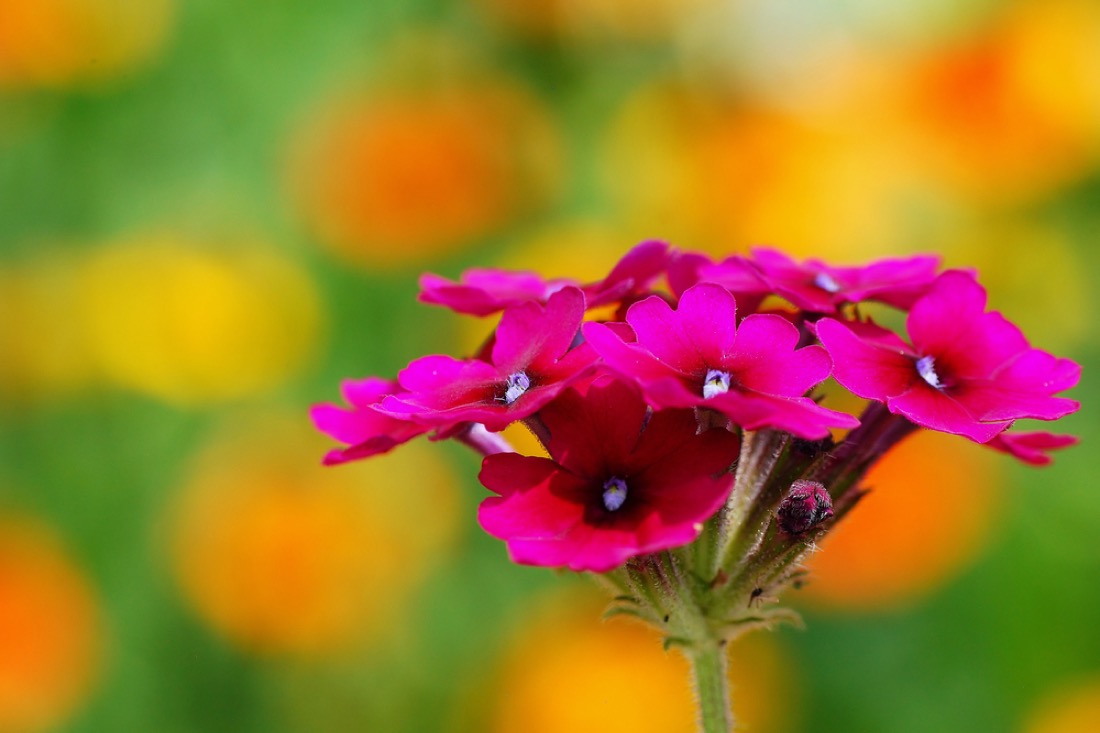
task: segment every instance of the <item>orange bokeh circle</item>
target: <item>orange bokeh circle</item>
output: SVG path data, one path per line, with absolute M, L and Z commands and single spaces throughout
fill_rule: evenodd
M 969 564 L 988 539 L 1003 500 L 994 466 L 1000 456 L 961 437 L 921 430 L 897 446 L 869 472 L 864 485 L 872 489 L 821 543 L 821 549 L 808 559 L 809 582 L 798 596 L 815 607 L 837 610 L 868 610 L 905 605 L 931 592 Z

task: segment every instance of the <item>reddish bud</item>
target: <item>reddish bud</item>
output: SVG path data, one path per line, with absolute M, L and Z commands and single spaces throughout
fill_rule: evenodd
M 777 520 L 781 529 L 791 535 L 800 535 L 815 527 L 833 515 L 832 501 L 828 492 L 821 483 L 813 481 L 798 480 L 792 483 L 789 492 L 777 511 Z

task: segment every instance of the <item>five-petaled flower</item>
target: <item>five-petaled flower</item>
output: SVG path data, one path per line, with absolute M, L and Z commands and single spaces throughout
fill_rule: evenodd
M 586 375 L 593 367 L 593 356 L 584 346 L 572 348 L 585 310 L 584 296 L 580 290 L 570 286 L 552 294 L 544 305 L 531 301 L 506 309 L 497 328 L 489 362 L 478 359 L 459 360 L 445 355 L 432 355 L 413 361 L 397 377 L 403 391 L 386 397 L 378 409 L 388 415 L 442 430 L 467 422 L 481 423 L 491 430 L 501 430 L 509 424 L 532 415 L 553 399 L 570 383 Z
M 664 410 L 653 413 L 630 385 L 604 376 L 587 386 L 568 390 L 540 414 L 551 436 L 547 446 L 551 459 L 507 453 L 486 456 L 479 478 L 496 496 L 486 499 L 479 508 L 479 521 L 489 534 L 506 541 L 511 558 L 518 563 L 568 567 L 574 570 L 608 571 L 634 556 L 683 545 L 695 539 L 707 519 L 725 502 L 733 479 L 728 470 L 738 454 L 738 436 L 721 428 L 700 432 L 692 410 Z
M 865 323 L 854 327 L 832 319 L 823 319 L 815 325 L 817 336 L 833 358 L 835 379 L 856 395 L 885 403 L 890 411 L 924 427 L 965 436 L 977 442 L 987 442 L 1021 418 L 1055 420 L 1078 409 L 1078 402 L 1053 395 L 1076 385 L 1080 375 L 1080 366 L 1031 347 L 1019 329 L 996 311 L 986 312 L 986 293 L 970 273 L 954 270 L 940 274 L 928 294 L 915 303 L 909 313 L 906 326 L 913 345 L 884 330 L 869 329 Z
M 798 347 L 800 331 L 786 319 L 772 314 L 752 314 L 737 324 L 735 299 L 724 287 L 711 283 L 701 283 L 685 291 L 675 311 L 663 298 L 653 296 L 630 307 L 625 318 L 636 336 L 636 342 L 629 343 L 605 324 L 585 323 L 583 335 L 610 368 L 639 384 L 648 401 L 656 408 L 708 408 L 719 412 L 744 429 L 777 428 L 803 438 L 821 438 L 829 434 L 829 427 L 850 428 L 859 423 L 852 416 L 821 407 L 806 395 L 807 391 L 830 375 L 830 360 L 821 346 Z

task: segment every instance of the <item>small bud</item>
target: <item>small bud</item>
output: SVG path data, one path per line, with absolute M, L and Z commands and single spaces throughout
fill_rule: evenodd
M 829 493 L 821 483 L 807 480 L 797 480 L 792 483 L 789 492 L 777 511 L 777 520 L 781 529 L 789 535 L 801 535 L 833 516 L 832 502 Z

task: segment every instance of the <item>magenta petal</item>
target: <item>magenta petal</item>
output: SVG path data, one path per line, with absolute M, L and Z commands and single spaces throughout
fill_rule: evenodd
M 445 306 L 458 313 L 483 316 L 498 312 L 506 307 L 533 300 L 543 300 L 548 292 L 548 284 L 537 274 L 530 272 L 512 272 L 488 268 L 469 270 L 463 273 L 461 281 L 457 283 L 434 274 L 426 273 L 420 277 L 421 291 L 418 298 L 421 302 Z
M 628 377 L 641 383 L 662 378 L 675 378 L 679 375 L 673 368 L 654 357 L 651 353 L 638 345 L 624 342 L 620 336 L 606 324 L 590 322 L 582 326 L 582 332 L 586 341 L 610 367 Z
M 646 418 L 647 406 L 633 387 L 619 380 L 605 376 L 599 378 L 582 390 L 572 389 L 565 392 L 555 401 L 540 412 L 540 416 L 550 433 L 549 452 L 556 461 L 572 473 L 582 476 L 597 476 L 605 474 L 610 466 L 625 465 L 637 441 Z
M 706 405 L 724 414 L 747 431 L 768 428 L 783 430 L 806 439 L 819 439 L 828 436 L 830 427 L 843 428 L 852 428 L 860 424 L 857 419 L 847 414 L 822 407 L 806 397 L 791 398 L 744 392 L 731 391 L 708 400 Z
M 736 334 L 736 306 L 734 298 L 723 286 L 709 283 L 702 283 L 687 290 L 680 299 L 677 310 L 681 331 L 694 346 L 694 350 L 707 366 L 715 367 L 723 363 L 733 350 Z M 651 342 L 639 334 L 639 341 L 652 352 L 659 355 L 651 346 Z M 635 314 L 634 318 L 639 318 L 643 314 Z
M 634 288 L 644 287 L 665 272 L 670 258 L 669 246 L 666 242 L 658 240 L 648 240 L 640 243 L 627 252 L 615 266 L 602 283 L 601 291 L 621 282 L 630 282 Z
M 1028 464 L 1038 466 L 1049 465 L 1053 461 L 1047 452 L 1076 445 L 1080 440 L 1075 436 L 1062 434 L 1054 434 L 1047 432 L 1020 432 L 1006 431 L 993 438 L 986 445 L 999 451 L 1007 453 Z
M 479 477 L 481 483 L 501 496 L 486 498 L 478 508 L 478 521 L 487 533 L 499 539 L 535 539 L 556 538 L 569 531 L 583 519 L 585 481 L 563 470 L 554 462 L 545 458 L 525 456 L 512 453 L 501 453 L 485 457 Z
M 668 280 L 670 289 L 675 296 L 679 297 L 689 288 L 703 280 L 701 273 L 706 268 L 714 264 L 713 260 L 708 256 L 701 253 L 677 251 L 672 255 L 668 264 Z
M 914 304 L 907 319 L 907 329 L 916 351 L 923 355 L 946 355 L 967 342 L 976 322 L 984 314 L 986 302 L 986 292 L 970 273 L 957 270 L 949 270 L 940 275 L 934 283 L 930 292 Z
M 583 318 L 585 308 L 583 292 L 574 287 L 566 287 L 550 296 L 545 306 L 537 303 L 528 303 L 508 309 L 504 312 L 496 332 L 496 339 L 492 351 L 492 361 L 506 374 L 534 367 L 546 367 L 565 354 L 574 340 Z
M 980 422 L 958 402 L 946 394 L 926 385 L 918 384 L 914 388 L 902 395 L 890 399 L 887 404 L 891 412 L 902 415 L 917 425 L 944 432 L 966 436 L 975 442 L 984 443 L 1011 426 L 1011 421 L 995 422 Z
M 681 317 L 659 296 L 653 296 L 634 304 L 629 308 L 626 318 L 637 337 L 637 343 L 651 353 L 657 359 L 680 373 L 690 373 L 705 370 L 704 358 L 697 350 L 692 337 L 685 333 L 681 325 Z
M 821 319 L 816 326 L 817 335 L 832 359 L 834 376 L 838 382 L 858 396 L 883 402 L 889 397 L 904 393 L 919 379 L 914 359 L 896 349 L 884 347 L 879 343 L 862 340 L 843 324 L 832 319 Z
M 771 394 L 792 397 L 802 396 L 812 387 L 829 377 L 832 365 L 828 353 L 821 347 L 813 346 L 796 349 L 800 336 L 797 328 L 780 316 L 766 314 L 755 314 L 744 319 L 738 330 L 734 357 L 725 364 L 736 376 L 740 385 L 746 389 Z

